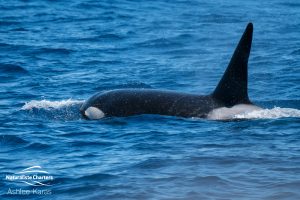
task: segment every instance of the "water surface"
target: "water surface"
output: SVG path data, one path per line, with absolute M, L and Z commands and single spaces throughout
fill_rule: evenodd
M 1 199 L 165 199 L 300 199 L 300 91 L 300 11 L 300 4 L 294 1 L 267 0 L 263 2 L 243 1 L 186 1 L 182 0 L 168 1 L 89 1 L 6 1 L 0 2 L 0 183 Z M 265 108 L 262 112 L 242 115 L 240 120 L 230 122 L 148 115 L 106 119 L 99 121 L 86 121 L 80 116 L 79 108 L 83 101 L 96 92 L 119 88 L 156 88 L 203 94 L 207 94 L 212 91 L 221 77 L 248 21 L 254 22 L 254 34 L 252 50 L 249 62 L 249 95 L 253 102 Z M 38 187 L 52 191 L 47 195 L 7 195 L 9 188 L 31 189 L 37 187 L 5 179 L 6 174 L 13 174 L 32 166 L 40 166 L 54 177 L 51 186 Z

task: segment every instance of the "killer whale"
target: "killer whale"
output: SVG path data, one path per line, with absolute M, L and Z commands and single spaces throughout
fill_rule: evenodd
M 234 113 L 247 110 L 260 109 L 249 100 L 248 93 L 248 61 L 251 48 L 253 32 L 253 24 L 249 22 L 237 46 L 225 72 L 215 89 L 210 95 L 199 95 L 165 90 L 149 89 L 118 89 L 96 94 L 83 103 L 80 110 L 83 116 L 88 119 L 99 119 L 105 117 L 122 117 L 145 114 L 153 114 L 186 117 L 192 117 L 216 119 L 222 119 L 227 117 L 224 112 Z

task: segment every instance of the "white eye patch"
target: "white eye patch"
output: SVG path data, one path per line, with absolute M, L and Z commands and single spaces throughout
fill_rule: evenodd
M 90 107 L 86 109 L 85 112 L 85 116 L 90 119 L 94 120 L 103 118 L 105 115 L 101 110 L 95 107 Z

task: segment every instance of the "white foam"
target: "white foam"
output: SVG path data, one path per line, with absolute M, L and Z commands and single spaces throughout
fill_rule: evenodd
M 100 119 L 104 117 L 106 115 L 101 110 L 95 107 L 89 107 L 89 108 L 85 110 L 85 114 L 87 118 L 88 117 L 90 119 Z
M 218 120 L 239 119 L 273 119 L 287 117 L 300 117 L 300 110 L 291 108 L 285 108 L 275 107 L 272 109 L 263 109 L 259 107 L 252 105 L 241 104 L 230 107 L 232 108 L 223 107 L 215 109 L 210 112 L 207 117 L 209 119 Z
M 252 111 L 247 113 L 239 114 L 235 115 L 234 118 L 239 119 L 255 119 L 259 118 L 264 119 L 272 119 L 288 117 L 300 117 L 300 110 L 291 108 L 285 108 L 275 107 L 271 109 L 265 109 Z
M 237 115 L 251 112 L 254 111 L 261 110 L 263 109 L 259 107 L 254 105 L 243 104 L 239 104 L 229 108 L 225 107 L 216 108 L 209 113 L 208 113 L 207 117 L 208 119 L 219 120 L 224 120 L 236 118 L 234 117 Z
M 26 102 L 25 105 L 22 106 L 21 110 L 30 110 L 34 108 L 41 109 L 57 109 L 63 107 L 74 105 L 79 103 L 83 103 L 84 101 L 68 99 L 66 100 L 57 101 L 41 100 L 33 100 L 29 102 Z

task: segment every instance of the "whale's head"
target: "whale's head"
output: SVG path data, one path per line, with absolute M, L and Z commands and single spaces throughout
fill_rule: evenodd
M 99 102 L 96 101 L 97 99 L 96 95 L 92 97 L 91 98 L 84 102 L 80 109 L 80 111 L 82 115 L 84 118 L 93 120 L 100 119 L 106 116 L 105 115 L 104 111 L 99 107 Z

